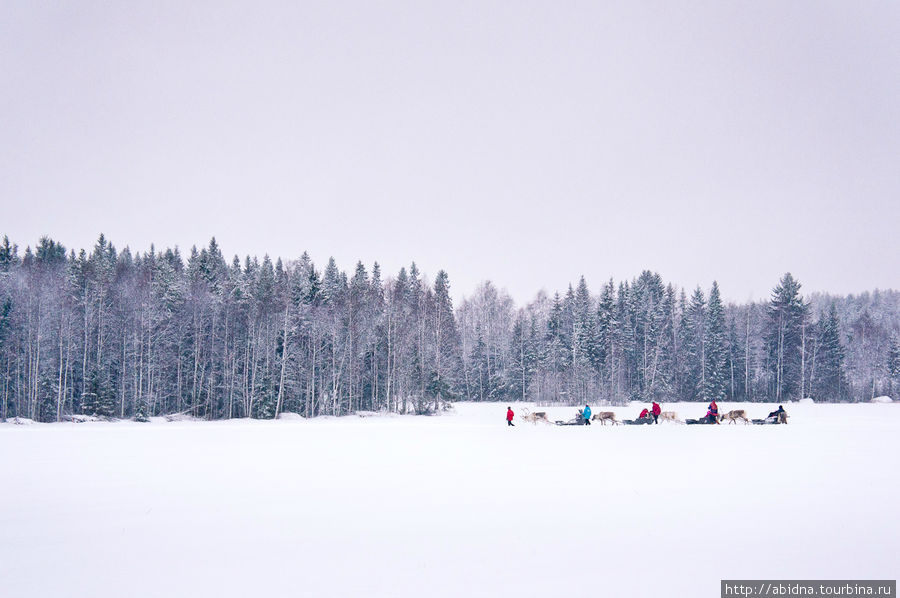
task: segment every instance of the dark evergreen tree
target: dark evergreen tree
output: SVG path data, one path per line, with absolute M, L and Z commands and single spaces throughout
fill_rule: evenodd
M 617 402 L 627 399 L 639 399 L 639 387 L 635 384 L 636 356 L 636 347 L 634 298 L 629 282 L 620 282 L 616 298 L 616 325 L 614 343 L 614 385 L 611 399 Z
M 728 319 L 727 368 L 729 378 L 728 387 L 728 399 L 734 401 L 747 400 L 744 391 L 745 387 L 742 354 L 742 344 L 738 334 L 736 322 L 733 314 Z
M 769 397 L 777 402 L 793 398 L 802 398 L 798 395 L 802 389 L 804 358 L 802 350 L 804 329 L 808 307 L 800 294 L 801 285 L 790 273 L 786 273 L 773 291 L 768 310 L 768 325 L 766 334 L 769 368 Z
M 596 314 L 585 278 L 582 275 L 572 300 L 573 336 L 572 340 L 573 350 L 573 377 L 575 397 L 578 403 L 589 401 L 594 394 L 594 365 L 598 353 L 597 338 Z
M 889 347 L 887 362 L 887 369 L 889 381 L 889 388 L 888 392 L 890 396 L 896 400 L 898 397 L 897 392 L 900 387 L 900 339 L 896 332 L 892 334 Z
M 568 344 L 568 335 L 566 334 L 564 310 L 562 301 L 557 293 L 554 297 L 552 307 L 547 322 L 545 335 L 543 344 L 542 365 L 546 370 L 548 375 L 548 398 L 555 401 L 563 401 L 568 400 L 568 391 L 564 384 L 564 375 L 569 369 L 571 354 Z
M 726 392 L 728 376 L 727 369 L 727 342 L 724 309 L 721 300 L 718 284 L 714 281 L 710 292 L 705 314 L 706 318 L 703 348 L 705 360 L 703 391 L 702 395 L 705 401 L 723 401 L 726 397 Z
M 4 235 L 2 244 L 0 244 L 0 272 L 8 272 L 10 268 L 18 262 L 17 247 L 14 243 L 11 246 L 8 236 Z
M 684 311 L 681 325 L 684 342 L 684 355 L 681 396 L 685 400 L 703 400 L 707 389 L 706 374 L 707 361 L 705 344 L 707 339 L 706 327 L 707 323 L 706 306 L 706 300 L 701 288 L 697 287 L 693 293 L 689 304 Z
M 459 339 L 450 293 L 449 277 L 444 270 L 440 270 L 435 280 L 433 297 L 432 328 L 434 352 L 433 370 L 431 387 L 435 410 L 439 410 L 441 402 L 450 401 L 457 396 L 458 377 L 461 366 L 461 358 L 459 354 Z
M 614 378 L 615 374 L 614 361 L 614 352 L 617 326 L 614 282 L 611 278 L 604 287 L 597 308 L 597 337 L 595 359 L 594 365 L 601 379 L 601 384 L 604 389 L 603 395 L 610 401 L 614 395 Z
M 478 400 L 483 401 L 490 396 L 489 379 L 489 366 L 486 354 L 486 347 L 480 329 L 476 333 L 476 340 L 469 359 L 473 369 L 474 379 L 472 386 L 472 391 Z
M 115 414 L 115 403 L 114 398 L 108 387 L 104 384 L 102 374 L 98 369 L 95 368 L 90 371 L 85 392 L 82 397 L 83 413 L 93 416 L 102 417 L 113 417 Z
M 835 304 L 831 303 L 828 314 L 820 318 L 818 334 L 818 346 L 816 365 L 816 375 L 813 386 L 813 391 L 817 399 L 828 401 L 841 401 L 846 399 L 846 386 L 844 368 L 844 350 L 841 342 L 839 321 Z

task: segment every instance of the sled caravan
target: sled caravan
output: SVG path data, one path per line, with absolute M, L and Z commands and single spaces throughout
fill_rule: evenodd
M 612 424 L 641 425 L 658 423 L 662 420 L 690 425 L 703 424 L 719 424 L 725 421 L 729 423 L 736 423 L 740 421 L 746 424 L 765 425 L 786 424 L 789 416 L 780 404 L 778 409 L 768 414 L 765 418 L 751 419 L 745 409 L 738 409 L 720 413 L 715 402 L 710 403 L 707 413 L 703 418 L 681 420 L 675 411 L 662 411 L 659 405 L 654 402 L 652 410 L 644 409 L 637 418 L 619 421 L 613 411 L 591 412 L 590 407 L 586 405 L 584 409 L 579 409 L 573 419 L 567 420 L 557 420 L 552 423 L 562 426 L 573 425 L 591 425 L 592 421 L 598 421 L 602 426 L 608 422 Z M 546 412 L 530 412 L 526 410 L 522 419 L 527 422 L 535 423 L 540 422 L 551 423 Z

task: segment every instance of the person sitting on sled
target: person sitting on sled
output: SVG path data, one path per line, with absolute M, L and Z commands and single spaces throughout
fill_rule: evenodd
M 642 419 L 649 417 L 649 413 L 648 409 L 644 408 L 640 413 L 639 417 L 638 418 L 639 420 Z
M 779 405 L 778 410 L 771 412 L 767 417 L 767 419 L 771 419 L 775 422 L 779 422 L 785 416 L 781 415 L 786 413 L 782 405 Z
M 718 408 L 716 402 L 713 400 L 708 407 L 708 411 L 706 415 L 707 422 L 711 424 L 714 423 L 719 425 L 718 412 Z

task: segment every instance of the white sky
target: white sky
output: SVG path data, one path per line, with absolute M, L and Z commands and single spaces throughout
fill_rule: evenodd
M 306 249 L 321 267 L 332 254 L 343 269 L 378 260 L 389 275 L 414 259 L 430 277 L 446 268 L 457 298 L 488 277 L 522 304 L 541 288 L 560 289 L 583 273 L 595 292 L 608 277 L 631 278 L 648 268 L 688 288 L 718 279 L 726 299 L 766 298 L 782 273 L 791 270 L 809 291 L 851 292 L 900 286 L 900 3 L 895 1 L 613 2 L 333 2 L 233 3 L 217 2 L 4 2 L 0 8 L 0 231 L 24 247 L 46 233 L 69 247 L 90 247 L 102 231 L 120 248 L 205 245 L 214 234 L 225 252 L 296 258 Z

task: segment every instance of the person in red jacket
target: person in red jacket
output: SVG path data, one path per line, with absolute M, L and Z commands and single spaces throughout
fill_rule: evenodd
M 637 419 L 642 419 L 648 417 L 649 417 L 649 413 L 647 409 L 645 407 L 640 413 L 639 418 Z
M 706 417 L 708 423 L 713 424 L 711 423 L 719 424 L 718 411 L 717 403 L 713 400 L 709 405 L 708 410 Z
M 509 408 L 508 406 L 507 416 L 506 417 L 508 425 L 509 426 L 513 426 L 514 428 L 514 424 L 512 422 L 512 421 L 514 417 L 514 413 L 510 406 Z
M 661 412 L 661 408 L 659 404 L 654 401 L 652 404 L 652 409 L 651 411 L 655 424 L 658 424 L 658 418 Z

